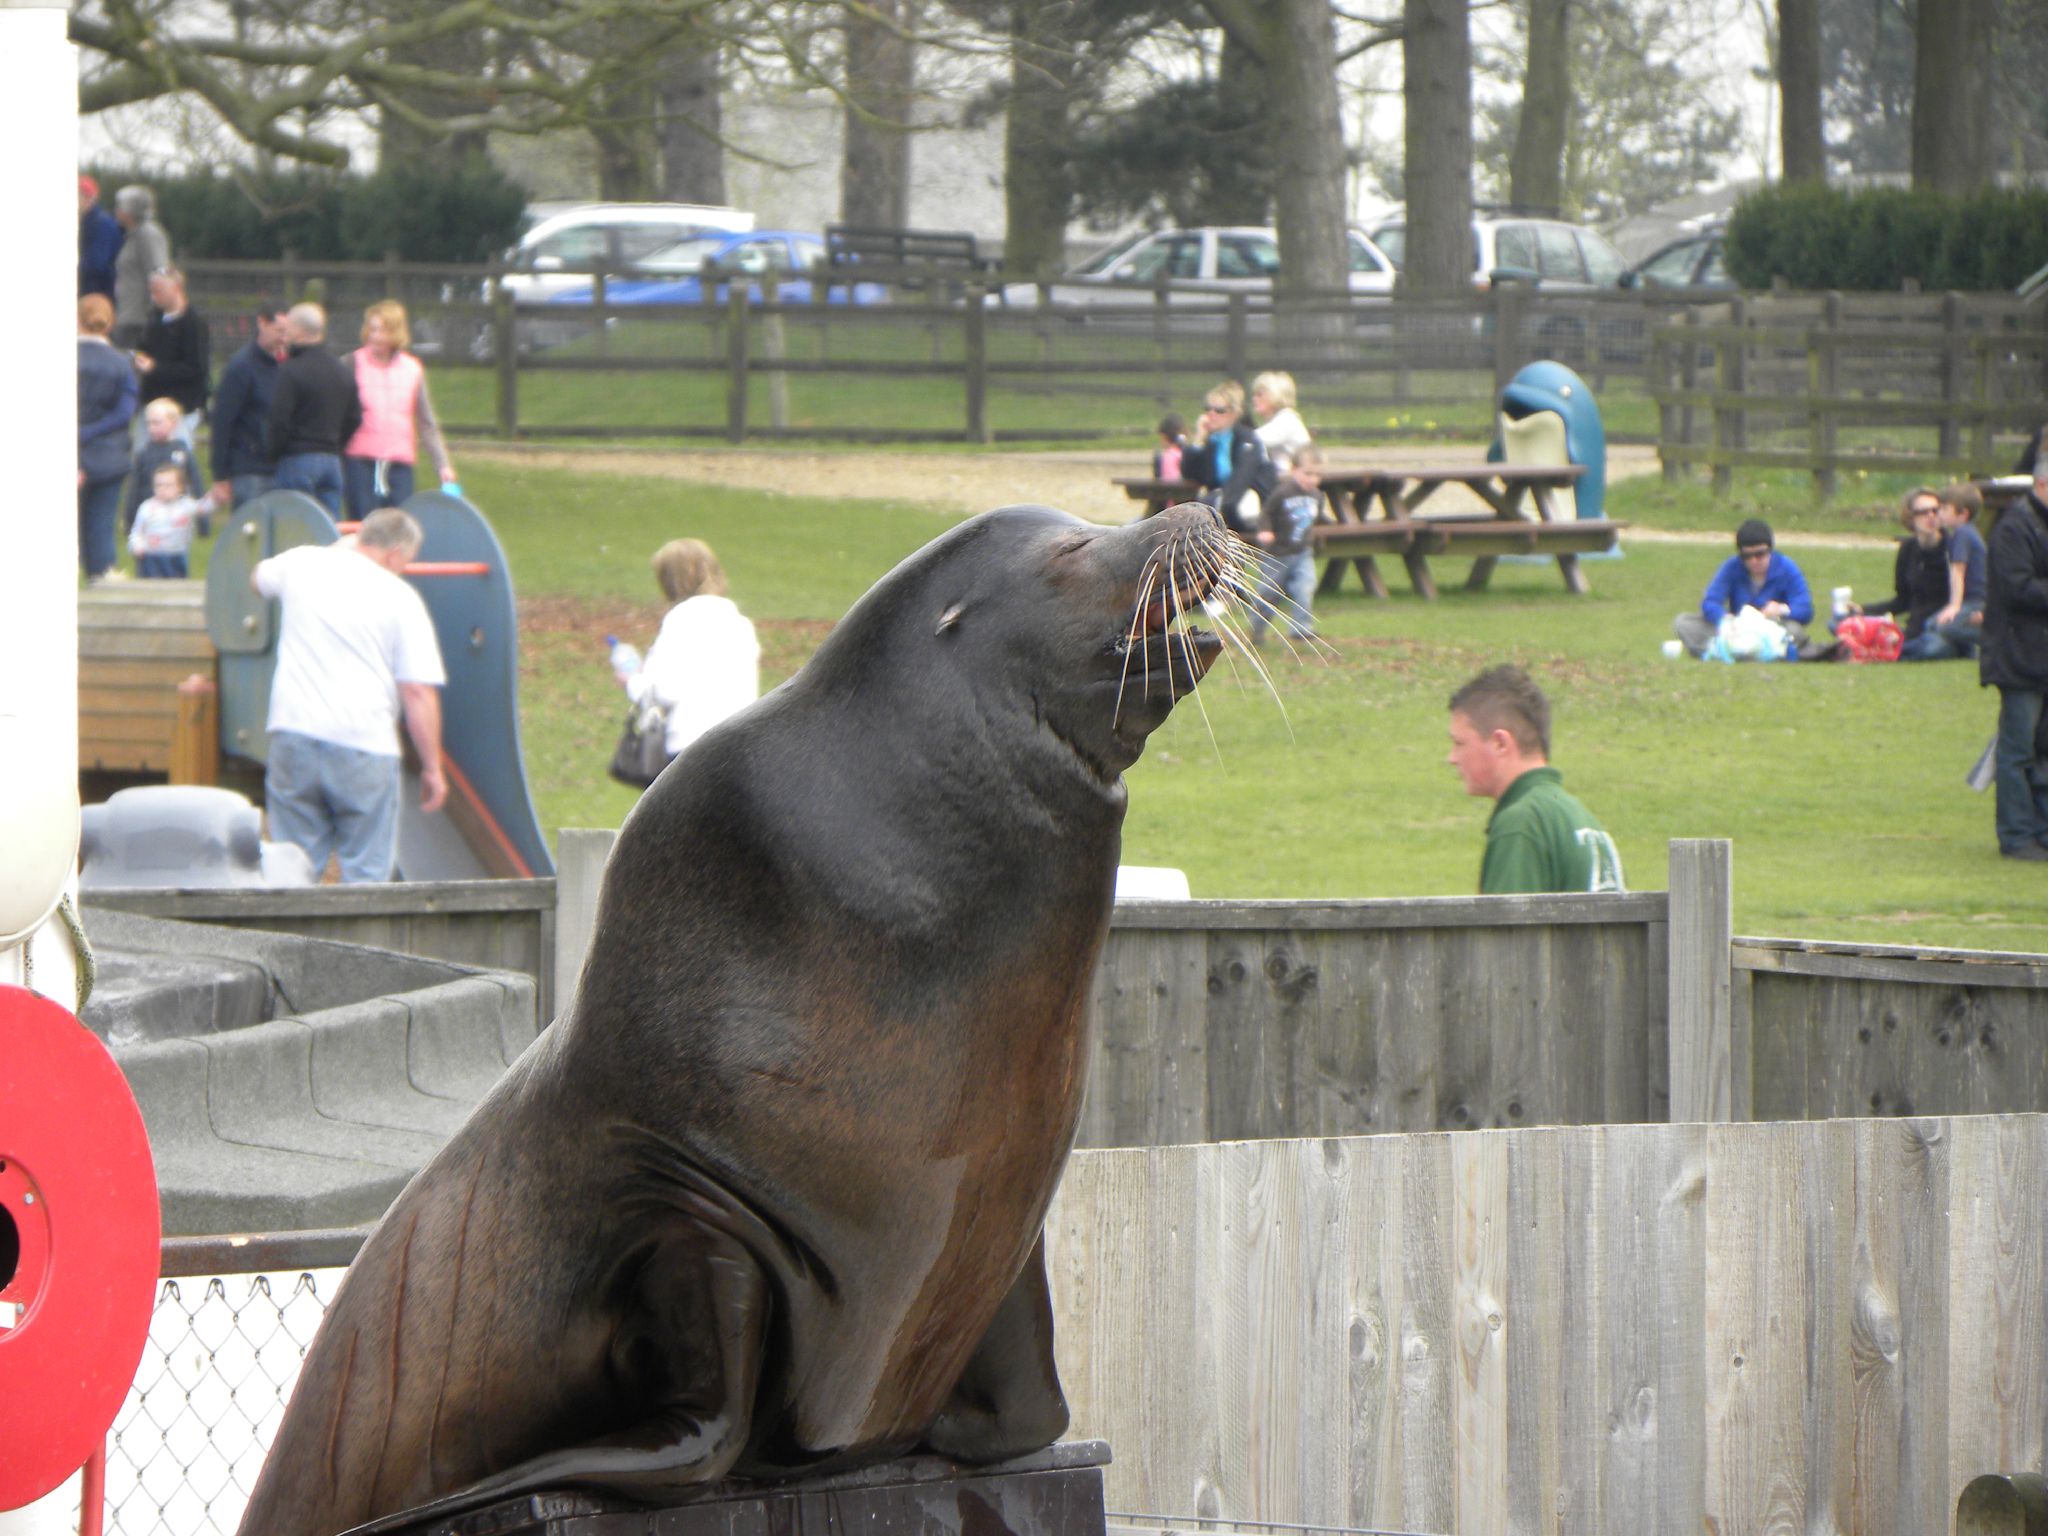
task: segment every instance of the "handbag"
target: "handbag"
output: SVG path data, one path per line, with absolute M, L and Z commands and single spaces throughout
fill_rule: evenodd
M 656 702 L 629 705 L 627 718 L 611 761 L 609 773 L 617 781 L 641 789 L 650 786 L 670 760 L 666 747 L 667 711 Z

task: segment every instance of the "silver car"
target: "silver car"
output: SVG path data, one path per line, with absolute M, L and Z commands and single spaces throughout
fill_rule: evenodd
M 1050 301 L 1056 304 L 1140 303 L 1164 284 L 1170 301 L 1210 299 L 1235 292 L 1270 293 L 1280 262 L 1277 234 L 1270 227 L 1212 226 L 1147 234 L 1085 262 L 1048 285 Z M 1347 233 L 1350 257 L 1349 286 L 1353 294 L 1389 294 L 1394 284 L 1396 265 L 1362 232 L 1350 229 Z M 1003 303 L 1026 306 L 1037 302 L 1040 290 L 1037 284 L 1010 284 L 1004 288 Z
M 1537 283 L 1542 287 L 1567 291 L 1615 288 L 1629 265 L 1605 237 L 1588 228 L 1553 219 L 1530 216 L 1484 214 L 1473 219 L 1474 287 L 1485 288 L 1497 277 Z M 1397 266 L 1405 260 L 1405 219 L 1393 218 L 1372 229 L 1372 237 Z

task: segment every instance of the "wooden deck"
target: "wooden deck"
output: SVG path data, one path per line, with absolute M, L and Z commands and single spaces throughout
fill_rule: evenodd
M 194 675 L 216 680 L 216 653 L 206 629 L 202 580 L 130 580 L 86 588 L 79 593 L 78 628 L 79 678 L 79 763 L 82 771 L 171 775 L 179 705 L 178 685 Z

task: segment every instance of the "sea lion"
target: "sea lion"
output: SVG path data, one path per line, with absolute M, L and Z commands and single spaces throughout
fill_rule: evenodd
M 1083 1103 L 1087 994 L 1108 923 L 1125 805 L 1122 771 L 1219 652 L 1217 636 L 1175 621 L 1219 589 L 1240 590 L 1234 543 L 1210 509 L 1192 505 L 1116 530 L 1040 507 L 1005 507 L 955 527 L 878 582 L 791 681 L 703 737 L 666 770 L 625 821 L 602 883 L 592 947 L 572 1001 L 391 1207 L 351 1268 L 312 1345 L 240 1529 L 244 1536 L 316 1536 L 564 1484 L 653 1499 L 727 1476 L 771 1478 L 928 1449 L 973 1463 L 1049 1445 L 1068 1421 L 1054 1366 L 1040 1230 Z

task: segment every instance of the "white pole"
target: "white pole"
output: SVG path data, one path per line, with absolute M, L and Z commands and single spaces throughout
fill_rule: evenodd
M 12 500 L 0 565 L 0 983 L 24 984 L 75 1007 L 75 973 L 70 943 L 51 913 L 72 879 L 77 845 L 76 454 L 76 60 L 61 7 L 0 8 L 0 144 L 0 207 L 9 210 L 9 238 L 0 245 L 0 288 L 12 295 L 12 387 L 0 400 Z M 0 1517 L 0 1536 L 50 1536 L 70 1529 L 78 1495 L 76 1477 L 37 1503 Z
M 0 141 L 13 147 L 0 161 L 0 206 L 12 213 L 12 236 L 0 249 L 4 290 L 15 295 L 15 387 L 0 409 L 17 515 L 8 519 L 7 557 L 0 561 L 0 850 L 0 982 L 29 985 L 69 1007 L 76 1003 L 70 947 L 52 913 L 72 877 L 78 841 L 77 757 L 76 394 L 76 55 L 66 36 L 66 11 L 53 7 L 0 8 Z

